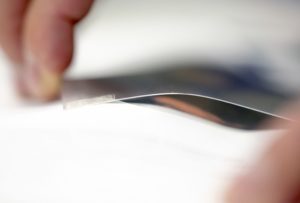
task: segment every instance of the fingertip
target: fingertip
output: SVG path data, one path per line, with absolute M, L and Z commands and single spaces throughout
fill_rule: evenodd
M 38 101 L 43 102 L 51 101 L 56 99 L 59 98 L 60 94 L 61 81 L 62 79 L 61 75 L 50 71 L 46 69 L 35 69 L 39 71 L 36 74 L 35 78 L 28 78 L 26 80 L 26 85 L 27 89 L 30 93 L 31 98 L 33 98 Z M 32 75 L 28 76 L 32 77 Z
M 48 68 L 38 60 L 35 55 L 30 52 L 27 52 L 26 57 L 26 62 L 22 70 L 22 75 L 21 79 L 24 86 L 25 91 L 30 95 L 29 99 L 32 100 L 32 99 L 40 102 L 44 102 L 53 100 L 59 97 L 62 77 L 61 73 Z

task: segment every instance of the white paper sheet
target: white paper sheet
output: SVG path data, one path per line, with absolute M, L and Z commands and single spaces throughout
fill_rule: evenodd
M 179 116 L 171 112 L 167 112 L 151 107 L 126 104 L 106 104 L 67 111 L 63 111 L 59 103 L 52 106 L 33 108 L 7 114 L 1 114 L 0 159 L 0 202 L 52 202 L 158 202 L 202 202 L 213 203 L 222 202 L 222 195 L 231 179 L 236 174 L 256 156 L 271 137 L 268 133 L 237 131 L 212 124 L 204 120 L 200 122 L 191 118 Z

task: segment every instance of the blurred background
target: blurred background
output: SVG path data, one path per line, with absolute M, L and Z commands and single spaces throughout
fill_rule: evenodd
M 276 0 L 261 1 L 257 0 L 232 0 L 228 1 L 214 0 L 210 1 L 202 0 L 150 0 L 146 1 L 132 0 L 97 0 L 88 17 L 77 27 L 76 36 L 76 51 L 74 61 L 68 74 L 69 78 L 87 78 L 91 76 L 104 76 L 143 70 L 150 63 L 160 64 L 179 61 L 195 61 L 227 64 L 226 68 L 234 68 L 238 64 L 249 64 L 257 69 L 265 79 L 272 82 L 274 88 L 293 93 L 298 92 L 300 85 L 299 77 L 300 51 L 300 2 L 291 0 L 280 1 Z M 1 53 L 0 64 L 2 82 L 7 80 L 7 65 Z M 1 87 L 1 99 L 10 95 L 11 90 L 6 82 Z M 151 66 L 155 68 L 160 66 Z
M 130 63 L 143 60 L 172 61 L 189 58 L 194 60 L 205 61 L 209 60 L 219 62 L 233 64 L 245 63 L 254 64 L 268 71 L 266 78 L 275 80 L 278 85 L 294 89 L 299 86 L 298 76 L 299 72 L 300 33 L 300 1 L 280 1 L 276 0 L 262 1 L 232 0 L 228 1 L 180 0 L 173 1 L 169 0 L 153 0 L 149 1 L 127 0 L 104 0 L 97 2 L 90 15 L 78 28 L 77 37 L 77 54 L 70 75 L 82 76 L 88 68 L 90 73 L 107 74 L 113 71 L 128 71 L 123 68 Z M 116 66 L 120 69 L 115 70 Z

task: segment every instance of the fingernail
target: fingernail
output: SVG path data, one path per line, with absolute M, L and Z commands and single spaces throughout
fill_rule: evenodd
M 61 84 L 61 74 L 55 72 L 48 68 L 44 65 L 39 63 L 33 55 L 29 52 L 30 53 L 26 53 L 25 57 L 24 78 L 26 84 L 26 88 L 32 98 L 39 101 L 47 101 L 51 100 L 56 99 L 59 95 Z

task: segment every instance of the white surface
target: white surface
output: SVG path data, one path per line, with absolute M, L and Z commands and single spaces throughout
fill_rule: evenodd
M 159 108 L 122 104 L 110 104 L 86 107 L 63 112 L 61 103 L 36 107 L 22 107 L 14 96 L 8 76 L 8 66 L 1 54 L 0 62 L 0 202 L 19 203 L 35 203 L 46 202 L 50 203 L 71 202 L 172 202 L 196 202 L 215 203 L 222 202 L 222 195 L 233 174 L 237 173 L 255 157 L 274 136 L 272 133 L 249 132 L 237 131 L 214 125 L 206 121 L 196 120 L 190 117 L 182 117 L 172 113 L 163 111 Z M 150 43 L 147 33 L 151 27 L 140 33 L 139 38 L 129 38 L 133 34 L 142 30 L 127 30 L 121 39 L 119 33 L 127 24 L 122 25 L 119 21 L 125 14 L 122 8 L 116 11 L 111 8 L 115 1 L 104 1 L 104 6 L 99 11 L 99 16 L 103 15 L 103 22 L 97 27 L 96 16 L 83 24 L 78 36 L 78 51 L 72 74 L 77 77 L 82 74 L 86 76 L 99 70 L 98 74 L 108 74 L 128 70 L 109 69 L 113 67 L 139 57 L 139 50 L 137 44 L 141 44 L 142 53 L 146 53 L 150 46 L 152 51 L 157 49 L 156 43 Z M 165 13 L 166 5 L 160 4 L 162 10 L 157 11 L 157 7 L 153 7 L 158 13 Z M 149 9 L 145 6 L 144 10 L 134 9 L 141 14 Z M 114 18 L 113 11 L 117 12 L 121 16 Z M 110 30 L 112 38 L 109 38 L 109 32 L 96 32 Z M 105 20 L 109 12 L 112 12 L 109 19 Z M 224 45 L 232 43 L 225 40 Z M 136 21 L 138 27 L 142 24 Z M 135 17 L 129 15 L 130 20 Z M 96 31 L 92 31 L 93 24 Z M 177 8 L 189 10 L 189 8 Z M 163 1 L 152 1 L 158 3 Z
M 246 133 L 216 126 L 206 121 L 196 120 L 167 113 L 156 109 L 126 104 L 112 104 L 93 106 L 63 112 L 60 104 L 52 106 L 29 108 L 23 110 L 2 112 L 0 118 L 1 122 L 0 151 L 0 202 L 23 202 L 27 203 L 40 202 L 132 202 L 202 202 L 213 203 L 222 202 L 223 193 L 234 174 L 240 171 L 262 148 L 270 137 L 267 133 Z

